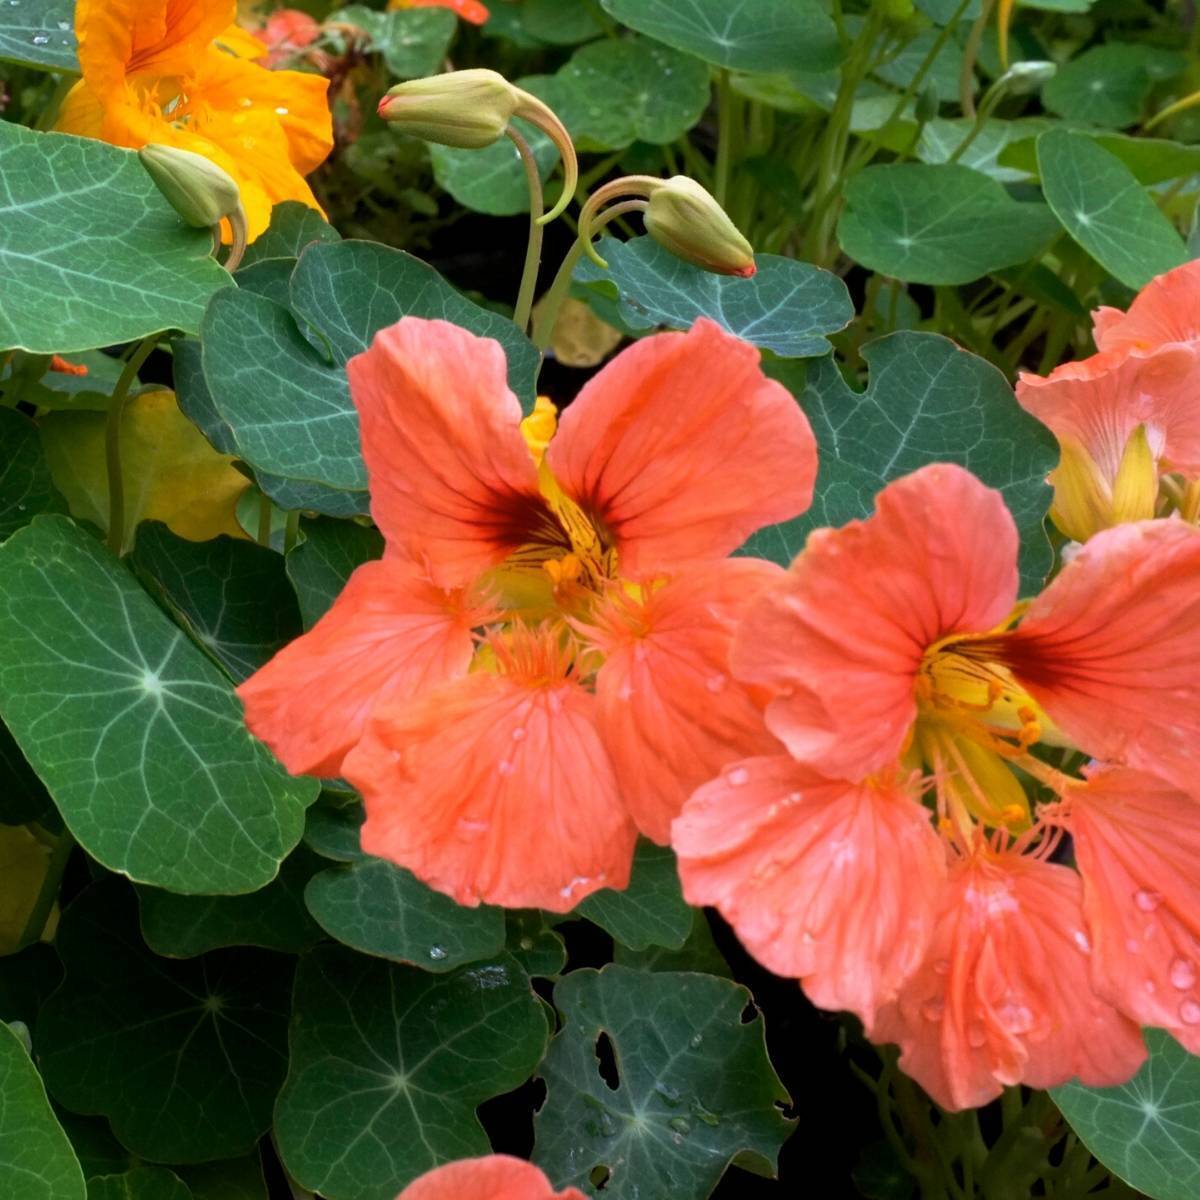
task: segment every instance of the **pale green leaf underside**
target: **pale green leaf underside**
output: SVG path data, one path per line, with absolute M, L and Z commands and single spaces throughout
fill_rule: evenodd
M 301 838 L 304 808 L 316 797 L 316 781 L 290 778 L 245 728 L 241 707 L 226 678 L 96 541 L 65 517 L 41 517 L 0 547 L 0 567 L 6 584 L 0 612 L 0 711 L 22 750 L 49 789 L 74 836 L 99 862 L 136 880 L 181 892 L 236 893 L 256 890 L 274 878 L 280 861 Z
M 19 348 L 39 353 L 74 352 L 129 341 L 172 327 L 195 333 L 210 295 L 230 285 L 229 275 L 211 258 L 211 234 L 186 226 L 159 193 L 132 151 L 65 134 L 36 132 L 0 120 L 0 279 L 0 349 Z

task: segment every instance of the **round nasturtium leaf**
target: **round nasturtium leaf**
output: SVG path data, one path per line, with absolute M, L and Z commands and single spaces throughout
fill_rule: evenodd
M 604 928 L 617 942 L 634 950 L 643 950 L 654 945 L 676 950 L 682 946 L 691 929 L 693 909 L 683 900 L 675 857 L 671 850 L 642 839 L 636 850 L 633 869 L 628 887 L 623 890 L 602 889 L 588 896 L 575 910 L 575 914 L 585 917 Z
M 136 898 L 129 885 L 113 877 L 92 885 L 63 914 L 56 943 L 66 971 L 65 981 L 43 1006 L 37 1029 L 41 1066 L 52 1094 L 71 1111 L 107 1117 L 120 1141 L 137 1156 L 158 1162 L 185 1163 L 225 1159 L 248 1153 L 270 1124 L 272 1104 L 286 1072 L 286 1027 L 294 959 L 260 950 L 224 950 L 182 962 L 156 957 L 140 942 Z
M 85 1200 L 86 1191 L 83 1173 L 66 1135 L 52 1111 L 41 1079 L 18 1035 L 4 1023 L 0 1024 L 0 1195 L 21 1200 Z
M 742 1020 L 751 995 L 743 986 L 707 975 L 671 972 L 651 973 L 611 964 L 600 971 L 585 969 L 567 974 L 555 987 L 554 1001 L 564 1020 L 538 1073 L 547 1081 L 547 1099 L 535 1118 L 535 1160 L 558 1187 L 573 1185 L 593 1194 L 589 1185 L 599 1174 L 607 1179 L 602 1194 L 608 1200 L 636 1200 L 640 1197 L 707 1197 L 735 1157 L 746 1156 L 766 1173 L 772 1175 L 779 1149 L 794 1127 L 780 1111 L 790 1100 L 767 1057 L 762 1019 Z
M 439 976 L 328 946 L 314 950 L 302 959 L 296 977 L 288 1079 L 276 1105 L 275 1134 L 284 1165 L 300 1184 L 329 1200 L 392 1200 L 413 1179 L 443 1162 L 486 1154 L 490 1144 L 474 1111 L 483 1101 L 516 1088 L 530 1076 L 543 1055 L 548 1031 L 545 1011 L 516 960 L 506 957 Z
M 1088 1088 L 1074 1081 L 1050 1092 L 1073 1129 L 1101 1162 L 1136 1189 L 1155 1200 L 1193 1200 L 1200 1192 L 1200 1057 L 1192 1056 L 1166 1032 L 1152 1029 L 1144 1031 L 1149 1057 L 1137 1075 L 1125 1084 L 1110 1088 Z

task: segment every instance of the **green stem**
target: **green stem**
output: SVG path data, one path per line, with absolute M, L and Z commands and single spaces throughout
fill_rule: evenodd
M 727 206 L 731 161 L 734 135 L 733 124 L 733 94 L 729 82 L 727 70 L 720 70 L 717 80 L 718 117 L 718 136 L 714 182 L 714 195 L 719 205 L 723 208 Z
M 960 105 L 964 116 L 974 119 L 976 115 L 972 85 L 974 81 L 974 69 L 982 39 L 988 23 L 995 0 L 984 0 L 978 17 L 972 26 L 965 46 L 959 80 L 959 91 Z
M 120 444 L 121 423 L 128 393 L 140 369 L 157 344 L 157 335 L 152 335 L 139 343 L 123 369 L 111 398 L 106 427 L 106 462 L 109 499 L 109 513 L 107 543 L 111 552 L 119 557 L 123 551 L 125 532 L 125 503 Z
M 65 829 L 53 848 L 47 866 L 46 873 L 33 907 L 22 931 L 17 949 L 23 948 L 39 940 L 44 931 L 54 904 L 58 897 L 64 872 L 76 843 L 70 832 Z
M 532 334 L 534 345 L 544 354 L 551 342 L 558 315 L 569 294 L 573 273 L 586 249 L 585 240 L 578 238 L 564 258 L 549 290 L 545 294 Z M 630 199 L 613 205 L 598 215 L 591 226 L 591 232 L 598 233 L 611 221 L 628 212 L 644 210 L 646 201 L 639 199 Z
M 539 224 L 544 212 L 544 198 L 538 163 L 526 140 L 510 125 L 505 132 L 516 147 L 524 166 L 530 195 L 530 224 L 525 261 L 517 300 L 514 312 L 514 322 L 524 333 L 528 328 L 541 259 L 543 239 L 543 226 Z
M 268 497 L 263 492 L 260 497 L 258 528 L 256 538 L 259 545 L 269 548 L 271 543 L 272 523 L 272 504 Z
M 289 554 L 296 544 L 298 539 L 300 514 L 298 509 L 287 512 L 284 539 L 284 555 Z

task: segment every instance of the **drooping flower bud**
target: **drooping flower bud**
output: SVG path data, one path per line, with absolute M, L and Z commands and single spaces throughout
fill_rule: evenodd
M 753 276 L 756 270 L 753 249 L 712 195 L 694 180 L 684 176 L 674 176 L 650 191 L 644 221 L 647 232 L 661 245 L 681 259 L 714 273 L 747 277 Z
M 151 143 L 138 151 L 141 162 L 162 194 L 187 224 L 199 228 L 211 228 L 224 219 L 233 217 L 241 207 L 238 185 L 225 170 L 204 156 L 172 146 Z
M 406 132 L 425 141 L 462 149 L 483 149 L 495 143 L 505 132 L 520 103 L 521 92 L 496 72 L 486 69 L 468 69 L 399 83 L 389 90 L 379 104 L 379 116 Z

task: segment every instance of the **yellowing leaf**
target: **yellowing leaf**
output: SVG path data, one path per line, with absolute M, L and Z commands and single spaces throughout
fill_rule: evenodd
M 125 490 L 125 551 L 132 546 L 138 523 L 145 520 L 163 521 L 177 536 L 203 542 L 222 534 L 245 537 L 234 515 L 238 499 L 250 485 L 248 479 L 232 466 L 233 458 L 217 453 L 180 410 L 173 392 L 156 389 L 128 399 L 122 418 L 121 439 L 122 476 Z M 40 422 L 43 445 L 53 479 L 69 503 L 71 513 L 107 530 L 109 506 L 105 452 L 106 413 L 49 412 Z
M 0 955 L 9 954 L 16 950 L 22 933 L 33 908 L 46 873 L 50 851 L 22 826 L 0 826 Z
M 564 302 L 556 320 L 551 346 L 555 359 L 566 365 L 576 367 L 592 367 L 601 363 L 622 339 L 622 333 L 597 317 L 586 303 L 571 297 Z

